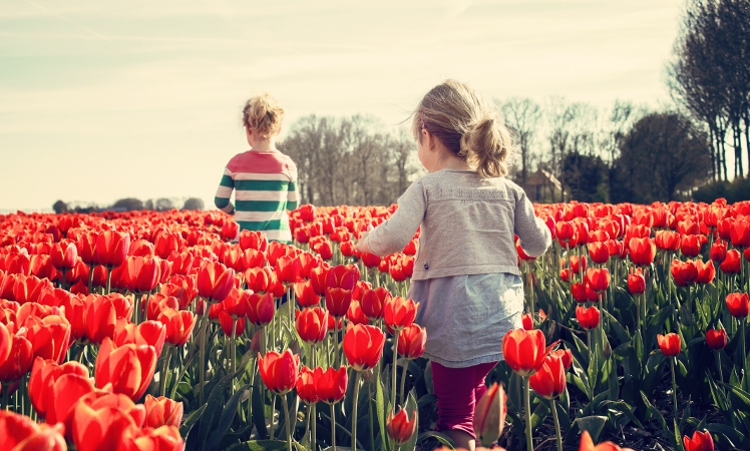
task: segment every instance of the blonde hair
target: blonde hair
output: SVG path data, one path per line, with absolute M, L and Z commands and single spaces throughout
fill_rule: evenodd
M 276 99 L 266 92 L 248 99 L 243 109 L 243 117 L 242 121 L 244 126 L 255 131 L 264 139 L 269 138 L 279 132 L 284 115 L 284 111 L 281 107 Z
M 485 102 L 475 91 L 464 84 L 454 80 L 448 80 L 435 87 L 426 94 L 415 110 L 412 126 L 414 137 L 421 140 L 421 132 L 423 128 L 440 140 L 443 145 L 474 169 L 483 178 L 505 176 L 508 172 L 507 161 L 514 148 L 511 134 L 495 108 Z

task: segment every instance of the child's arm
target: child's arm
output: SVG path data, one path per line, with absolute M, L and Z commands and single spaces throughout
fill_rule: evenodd
M 215 196 L 215 206 L 226 213 L 233 214 L 234 212 L 234 207 L 230 200 L 234 188 L 234 184 L 231 171 L 226 167 Z
M 291 172 L 291 180 L 288 186 L 287 205 L 287 210 L 294 210 L 298 208 L 299 204 L 298 178 L 296 166 Z
M 426 210 L 426 205 L 423 187 L 421 181 L 415 181 L 398 200 L 398 208 L 388 220 L 378 226 L 358 243 L 358 250 L 382 256 L 397 252 L 401 252 L 414 236 L 424 217 Z
M 516 204 L 514 216 L 514 232 L 519 237 L 521 247 L 528 256 L 533 257 L 537 257 L 543 254 L 551 244 L 551 234 L 544 221 L 535 216 L 533 205 L 526 195 L 524 191 L 520 189 L 521 197 Z

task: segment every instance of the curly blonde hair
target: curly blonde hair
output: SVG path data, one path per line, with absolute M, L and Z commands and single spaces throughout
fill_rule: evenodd
M 242 121 L 244 126 L 257 132 L 259 136 L 265 139 L 269 138 L 279 132 L 284 116 L 284 111 L 281 107 L 276 99 L 266 92 L 251 98 L 244 104 Z
M 447 80 L 435 87 L 426 94 L 413 113 L 412 133 L 416 139 L 421 139 L 421 129 L 425 129 L 437 138 L 458 157 L 463 160 L 483 178 L 506 176 L 508 172 L 508 159 L 514 149 L 513 137 L 496 110 L 467 85 L 454 80 Z

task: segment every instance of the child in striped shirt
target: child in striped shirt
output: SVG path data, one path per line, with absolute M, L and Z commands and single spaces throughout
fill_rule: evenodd
M 289 243 L 292 239 L 289 224 L 289 219 L 286 210 L 295 210 L 298 204 L 297 169 L 291 158 L 276 149 L 276 136 L 279 134 L 284 112 L 276 100 L 267 93 L 248 99 L 243 110 L 243 124 L 246 130 L 246 137 L 251 149 L 232 158 L 226 167 L 215 197 L 215 206 L 228 214 L 235 214 L 235 219 L 241 230 L 263 231 L 268 239 Z M 230 200 L 233 190 L 236 190 L 234 206 Z

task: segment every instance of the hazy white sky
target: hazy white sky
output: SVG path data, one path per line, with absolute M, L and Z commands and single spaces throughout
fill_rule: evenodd
M 490 99 L 525 95 L 540 101 L 553 94 L 603 107 L 618 99 L 657 104 L 669 98 L 662 77 L 677 33 L 682 0 L 496 0 L 492 1 L 384 0 L 372 1 L 320 0 L 300 1 L 210 0 L 3 0 L 0 6 L 0 209 L 48 209 L 57 199 L 108 204 L 119 198 L 200 197 L 210 206 L 224 166 L 232 155 L 248 149 L 239 118 L 242 105 L 251 94 L 267 90 L 279 99 L 287 112 L 287 125 L 307 114 L 329 115 L 372 114 L 388 125 L 399 124 L 427 90 L 447 77 L 466 82 Z

